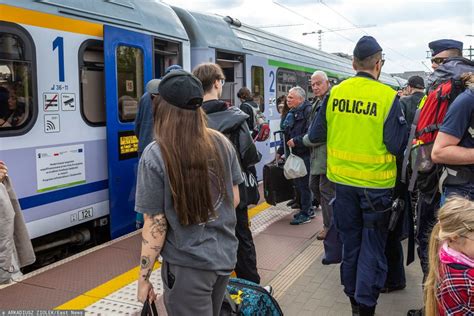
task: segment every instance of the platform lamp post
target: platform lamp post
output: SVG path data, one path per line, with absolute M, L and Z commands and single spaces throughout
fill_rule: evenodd
M 464 51 L 468 51 L 467 55 L 470 60 L 473 60 L 474 54 L 474 49 L 472 45 L 470 45 L 469 48 L 464 49 Z M 474 34 L 467 34 L 466 37 L 474 37 Z

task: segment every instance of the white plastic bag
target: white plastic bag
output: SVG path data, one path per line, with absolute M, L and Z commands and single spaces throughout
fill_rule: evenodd
M 293 154 L 291 148 L 290 149 L 290 154 L 285 163 L 284 168 L 284 175 L 286 179 L 293 179 L 302 177 L 306 176 L 307 172 L 307 170 L 303 159 Z

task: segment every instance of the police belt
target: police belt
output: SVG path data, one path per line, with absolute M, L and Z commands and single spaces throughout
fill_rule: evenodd
M 474 183 L 474 173 L 470 167 L 464 166 L 445 166 L 445 170 L 442 177 L 442 179 L 445 174 L 445 179 L 443 183 L 445 185 L 462 185 L 470 183 Z

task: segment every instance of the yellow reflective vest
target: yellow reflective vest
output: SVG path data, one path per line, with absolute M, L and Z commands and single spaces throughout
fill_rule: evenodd
M 384 124 L 397 93 L 390 87 L 370 78 L 360 77 L 352 77 L 332 88 L 327 104 L 326 112 L 327 128 L 327 176 L 333 182 L 350 186 L 369 188 L 394 188 L 396 179 L 396 158 L 387 149 L 383 140 L 383 134 Z

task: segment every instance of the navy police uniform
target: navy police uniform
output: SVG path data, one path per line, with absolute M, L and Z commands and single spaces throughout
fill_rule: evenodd
M 385 282 L 387 270 L 387 261 L 384 254 L 387 237 L 393 188 L 395 184 L 396 172 L 395 157 L 403 152 L 407 138 L 407 126 L 395 91 L 380 83 L 370 73 L 358 72 L 355 77 L 350 78 L 332 89 L 323 102 L 320 114 L 310 128 L 309 140 L 314 143 L 328 140 L 328 178 L 336 184 L 336 199 L 334 205 L 334 218 L 336 227 L 341 234 L 344 246 L 343 261 L 341 267 L 341 279 L 346 294 L 350 299 L 354 310 L 360 307 L 360 315 L 373 315 L 379 294 Z M 373 55 L 382 50 L 374 38 L 365 35 L 359 41 L 354 50 L 354 56 L 361 60 Z M 363 95 L 364 99 L 357 100 L 357 95 Z M 370 132 L 377 131 L 377 135 Z M 380 104 L 375 104 L 374 99 Z

